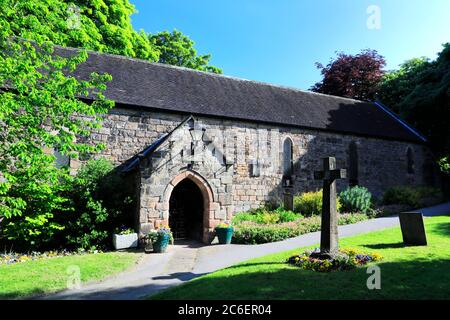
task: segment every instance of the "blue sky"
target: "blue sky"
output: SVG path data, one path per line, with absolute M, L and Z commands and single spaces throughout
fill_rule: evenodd
M 426 56 L 434 59 L 442 44 L 450 41 L 450 1 L 442 0 L 297 0 L 131 0 L 139 12 L 131 17 L 136 30 L 143 29 L 148 32 L 178 29 L 192 38 L 199 53 L 212 53 L 211 63 L 223 69 L 226 75 L 306 89 L 321 79 L 320 73 L 315 66 L 315 62 L 326 64 L 336 51 L 342 51 L 354 54 L 365 48 L 375 49 L 387 59 L 387 69 L 393 69 L 406 59 L 419 56 Z M 369 5 L 376 5 L 380 10 L 380 29 L 369 29 L 366 24 L 371 14 L 366 13 Z

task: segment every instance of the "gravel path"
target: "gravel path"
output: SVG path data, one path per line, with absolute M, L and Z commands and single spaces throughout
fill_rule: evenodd
M 67 290 L 37 299 L 68 299 L 119 300 L 138 299 L 157 292 L 168 287 L 180 284 L 191 279 L 232 265 L 250 259 L 274 253 L 316 244 L 320 242 L 320 232 L 314 232 L 279 242 L 256 245 L 212 245 L 206 246 L 194 241 L 177 242 L 174 246 L 170 246 L 166 254 L 144 254 L 140 262 L 133 268 L 117 275 L 108 278 L 102 281 L 85 284 L 79 290 Z M 399 224 L 398 216 L 393 216 L 369 220 L 350 225 L 339 226 L 339 234 L 340 238 L 396 226 Z M 450 212 L 450 202 L 436 206 L 419 210 L 426 216 L 446 214 Z

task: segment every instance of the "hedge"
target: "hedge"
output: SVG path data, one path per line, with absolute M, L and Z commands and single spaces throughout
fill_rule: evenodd
M 314 216 L 286 223 L 264 225 L 253 222 L 244 222 L 235 226 L 232 243 L 240 244 L 259 244 L 279 241 L 298 236 L 304 234 L 320 230 L 321 220 L 320 216 Z M 353 214 L 339 214 L 338 224 L 342 225 L 355 223 L 361 221 L 367 220 L 368 216 L 364 214 L 357 213 Z

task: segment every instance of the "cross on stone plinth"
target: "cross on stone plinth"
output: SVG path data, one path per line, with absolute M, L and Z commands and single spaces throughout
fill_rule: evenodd
M 323 159 L 323 171 L 318 171 L 314 172 L 314 178 L 317 180 L 323 180 L 322 216 L 321 219 L 321 235 L 320 252 L 319 256 L 326 258 L 334 256 L 338 251 L 338 220 L 336 204 L 337 199 L 336 192 L 336 180 L 346 178 L 346 169 L 336 169 L 336 159 L 333 157 L 327 157 Z

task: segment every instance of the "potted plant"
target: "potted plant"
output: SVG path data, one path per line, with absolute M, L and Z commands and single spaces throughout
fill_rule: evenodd
M 151 230 L 147 236 L 151 243 L 153 248 L 153 252 L 158 253 L 162 253 L 166 252 L 169 241 L 172 245 L 173 243 L 173 236 L 171 231 L 169 227 L 162 227 L 157 229 Z
M 223 222 L 216 226 L 215 230 L 218 237 L 219 243 L 220 244 L 230 244 L 232 239 L 233 232 L 233 228 L 230 222 Z
M 123 249 L 134 248 L 138 246 L 138 235 L 130 228 L 128 228 L 124 226 L 117 230 L 116 231 L 113 235 L 113 244 L 115 249 L 118 250 Z

